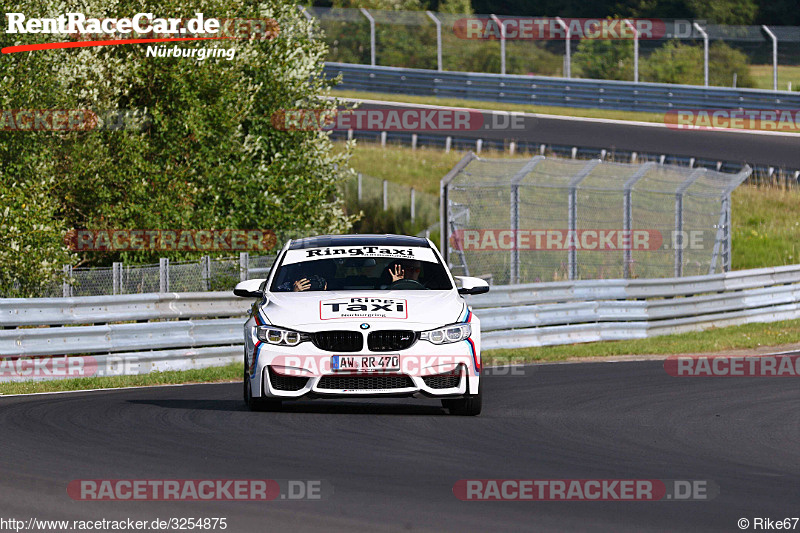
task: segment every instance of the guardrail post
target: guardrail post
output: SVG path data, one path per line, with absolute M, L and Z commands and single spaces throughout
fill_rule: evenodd
M 519 189 L 521 181 L 546 157 L 540 155 L 536 155 L 529 161 L 511 178 L 510 213 L 510 228 L 512 231 L 514 241 L 514 245 L 511 250 L 509 268 L 509 284 L 513 285 L 519 283 L 520 262 L 519 251 L 516 244 L 518 235 L 520 222 L 519 205 Z
M 496 15 L 492 14 L 490 16 L 493 21 L 497 24 L 500 30 L 501 57 L 501 75 L 506 75 L 506 33 L 504 24 L 500 21 Z
M 709 76 L 708 72 L 709 62 L 708 56 L 709 52 L 709 44 L 708 35 L 704 29 L 697 23 L 693 23 L 693 27 L 700 33 L 703 38 L 704 44 L 704 84 L 706 87 L 709 86 Z
M 623 275 L 624 279 L 629 279 L 632 262 L 632 191 L 634 186 L 651 168 L 655 167 L 655 163 L 650 162 L 642 164 L 637 171 L 628 179 L 624 185 L 623 214 L 623 235 L 626 235 L 628 244 L 624 248 Z
M 571 43 L 571 33 L 569 27 L 563 20 L 560 16 L 555 19 L 564 30 L 566 35 L 565 40 L 566 45 L 565 50 L 564 77 L 571 78 L 571 51 L 570 47 Z
M 415 189 L 412 187 L 410 191 L 410 218 L 412 222 L 415 220 Z
M 376 39 L 375 24 L 375 20 L 366 8 L 361 7 L 360 10 L 365 16 L 368 20 L 370 24 L 370 44 L 371 66 L 376 66 Z
M 571 234 L 573 239 L 577 239 L 577 189 L 580 184 L 592 171 L 601 161 L 598 159 L 593 159 L 586 165 L 574 176 L 570 180 L 569 185 L 568 208 L 568 229 L 567 242 L 569 242 Z M 577 247 L 573 245 L 568 248 L 568 261 L 569 279 L 573 280 L 577 279 Z
M 437 71 L 443 71 L 442 52 L 442 39 L 441 22 L 430 10 L 426 11 L 429 18 L 433 20 L 436 26 L 437 42 Z
M 249 252 L 240 252 L 239 259 L 240 281 L 245 281 L 248 279 L 249 271 Z
M 388 182 L 385 178 L 382 183 L 383 189 L 383 209 L 385 212 L 388 208 Z
M 773 51 L 773 90 L 776 91 L 778 90 L 778 51 L 777 49 L 778 45 L 778 41 L 776 36 L 766 25 L 762 25 L 762 29 L 765 31 L 772 41 Z
M 451 136 L 447 136 L 445 140 L 445 153 L 449 153 L 451 149 L 452 139 L 452 137 Z
M 122 279 L 122 263 L 118 262 L 112 262 L 112 294 L 117 295 L 121 294 Z
M 72 286 L 70 282 L 72 277 L 72 265 L 64 265 L 63 270 L 64 275 L 64 279 L 62 283 L 62 296 L 66 298 L 72 296 Z
M 204 290 L 209 291 L 211 290 L 211 257 L 206 255 L 201 257 L 200 263 L 201 267 L 201 275 L 202 277 Z
M 418 134 L 414 133 L 413 133 L 411 137 L 411 146 L 412 150 L 416 150 L 418 141 Z
M 170 284 L 169 279 L 169 258 L 159 258 L 159 292 L 164 293 L 169 292 L 169 288 Z
M 707 171 L 703 167 L 697 169 L 677 188 L 675 196 L 676 200 L 675 207 L 675 228 L 674 235 L 672 239 L 673 246 L 675 247 L 674 258 L 674 277 L 681 277 L 683 268 L 683 248 L 686 243 L 683 234 L 683 197 L 690 186 L 702 175 Z

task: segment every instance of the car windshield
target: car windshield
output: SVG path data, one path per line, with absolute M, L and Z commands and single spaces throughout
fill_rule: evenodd
M 321 259 L 292 263 L 283 262 L 275 274 L 271 287 L 272 292 L 353 290 L 451 290 L 452 284 L 442 263 L 415 259 L 399 259 L 395 257 L 342 257 Z

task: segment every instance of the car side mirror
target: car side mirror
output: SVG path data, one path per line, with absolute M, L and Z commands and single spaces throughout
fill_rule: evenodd
M 235 296 L 251 298 L 261 298 L 264 296 L 264 292 L 260 288 L 262 284 L 267 280 L 264 279 L 251 279 L 238 283 L 235 287 L 233 292 Z
M 455 276 L 455 278 L 461 285 L 458 289 L 458 293 L 462 295 L 474 295 L 486 293 L 490 290 L 488 283 L 484 280 L 480 278 L 463 276 Z

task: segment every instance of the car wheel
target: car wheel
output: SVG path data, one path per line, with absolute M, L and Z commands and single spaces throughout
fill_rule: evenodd
M 468 395 L 463 398 L 453 399 L 442 399 L 442 406 L 447 409 L 448 409 L 451 415 L 466 416 L 476 416 L 480 414 L 482 409 L 482 393 L 479 386 L 478 394 Z
M 243 377 L 243 391 L 244 401 L 249 410 L 254 411 L 277 411 L 281 409 L 283 401 L 275 399 L 268 399 L 253 397 L 252 393 L 251 384 L 247 371 L 245 369 Z

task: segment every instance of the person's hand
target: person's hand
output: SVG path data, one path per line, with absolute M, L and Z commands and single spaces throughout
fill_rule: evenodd
M 294 282 L 293 288 L 293 292 L 296 292 L 308 290 L 310 288 L 311 284 L 310 280 L 304 278 Z
M 396 264 L 394 267 L 389 269 L 389 273 L 392 279 L 392 283 L 404 278 L 404 271 L 400 264 Z

